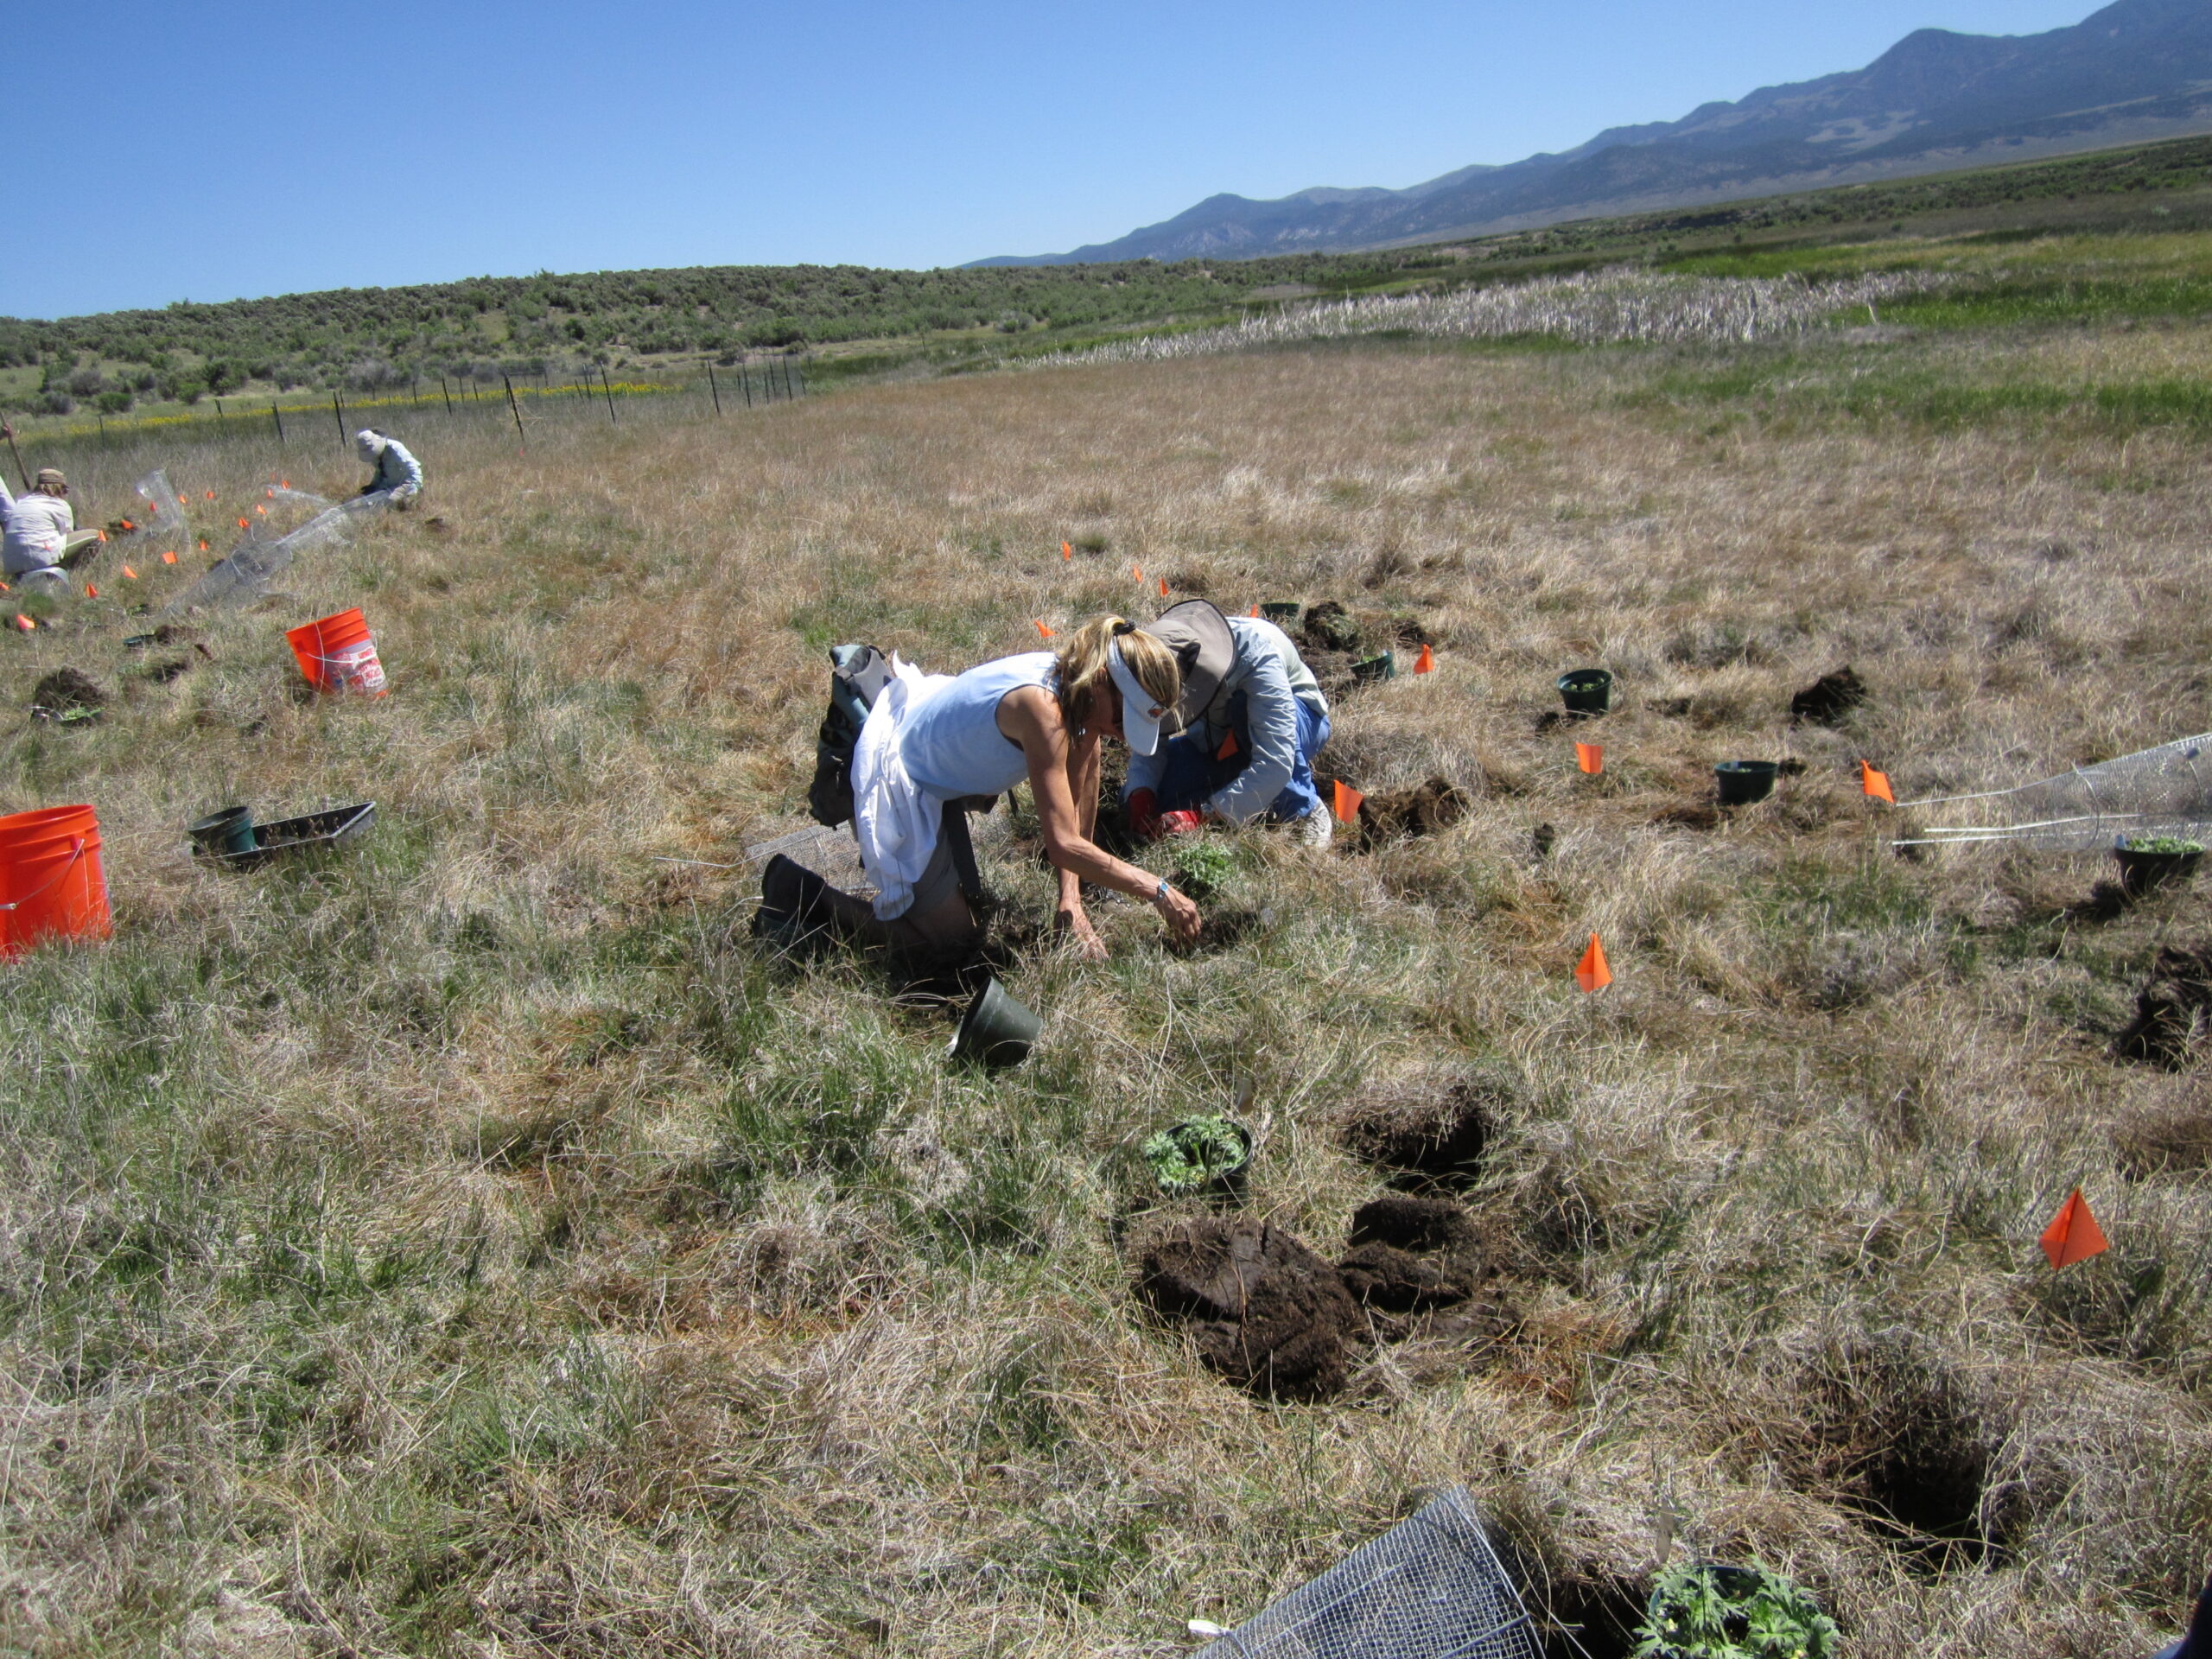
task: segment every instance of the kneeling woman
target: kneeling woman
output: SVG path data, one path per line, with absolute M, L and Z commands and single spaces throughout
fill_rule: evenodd
M 1119 737 L 1139 756 L 1155 752 L 1182 690 L 1179 659 L 1162 642 L 1120 618 L 1103 618 L 1071 633 L 1058 649 L 996 659 L 955 677 L 926 676 L 903 664 L 874 704 L 853 756 L 854 823 L 864 866 L 880 890 L 872 906 L 779 855 L 763 872 L 763 913 L 915 950 L 959 949 L 977 943 L 982 928 L 963 891 L 942 824 L 950 804 L 1001 794 L 1026 779 L 1030 785 L 1050 861 L 1058 869 L 1060 919 L 1088 956 L 1098 960 L 1107 954 L 1081 903 L 1083 882 L 1149 901 L 1178 938 L 1195 938 L 1202 921 L 1196 904 L 1161 879 L 1110 855 L 1091 841 L 1098 801 L 1101 738 Z

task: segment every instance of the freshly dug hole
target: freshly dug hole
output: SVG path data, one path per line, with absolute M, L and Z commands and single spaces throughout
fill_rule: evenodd
M 2137 996 L 2134 1017 L 2112 1045 L 2114 1057 L 2177 1068 L 2190 1058 L 2212 1004 L 2212 949 L 2184 950 L 2162 946 L 2158 953 L 2148 982 Z
M 1363 1322 L 1337 1273 L 1292 1235 L 1263 1221 L 1240 1217 L 1193 1221 L 1173 1229 L 1152 1243 L 1141 1254 L 1137 1291 L 1155 1313 L 1189 1324 L 1203 1361 L 1216 1372 L 1258 1397 L 1313 1401 L 1329 1398 L 1345 1386 L 1349 1348 L 1364 1331 Z
M 1980 1563 L 2003 1545 L 2024 1518 L 2024 1493 L 1992 1479 L 1992 1465 L 2003 1435 L 1982 1416 L 1967 1388 L 1933 1349 L 1910 1335 L 1887 1334 L 1834 1346 L 1811 1365 L 1801 1388 L 1799 1402 L 1809 1439 L 1808 1490 L 1858 1513 L 1866 1526 L 1915 1568 L 1938 1573 Z
M 1481 1072 L 1436 1090 L 1434 1079 L 1421 1078 L 1409 1089 L 1398 1089 L 1356 1100 L 1344 1121 L 1340 1137 L 1348 1152 L 1389 1173 L 1393 1185 L 1410 1189 L 1467 1186 L 1479 1178 L 1481 1163 L 1505 1116 L 1522 1102 L 1519 1081 L 1500 1071 Z
M 1355 1212 L 1348 1240 L 1351 1249 L 1338 1266 L 1347 1292 L 1357 1302 L 1390 1313 L 1410 1313 L 1469 1300 L 1488 1272 L 1480 1258 L 1473 1218 L 1452 1199 L 1395 1196 L 1371 1201 Z
M 1438 833 L 1461 820 L 1473 806 L 1471 796 L 1440 775 L 1410 789 L 1366 797 L 1358 809 L 1359 828 L 1356 849 L 1365 852 L 1391 842 Z

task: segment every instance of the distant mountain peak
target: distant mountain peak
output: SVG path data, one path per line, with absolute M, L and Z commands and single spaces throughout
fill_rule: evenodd
M 1219 194 L 1159 224 L 1066 253 L 977 260 L 977 265 L 1017 265 L 1338 251 L 1519 229 L 1570 219 L 1938 171 L 2212 130 L 2212 6 L 2204 0 L 2115 0 L 2080 23 L 2030 36 L 1974 35 L 1931 27 L 1910 32 L 1862 69 L 1754 91 L 1738 100 L 1707 102 L 1678 120 L 1610 128 L 1573 149 L 1498 166 L 1472 165 L 1404 188 L 1316 187 L 1272 200 Z

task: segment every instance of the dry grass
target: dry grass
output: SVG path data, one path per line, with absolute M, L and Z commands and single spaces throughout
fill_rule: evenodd
M 839 396 L 728 423 L 548 435 L 526 461 L 490 438 L 433 448 L 430 507 L 283 579 L 289 598 L 207 624 L 213 662 L 156 684 L 106 617 L 0 642 L 0 701 L 66 661 L 124 694 L 96 729 L 11 728 L 0 760 L 8 804 L 97 803 L 119 936 L 7 967 L 0 1150 L 0 1621 L 22 1651 L 1174 1654 L 1187 1618 L 1243 1618 L 1448 1480 L 1474 1486 L 1546 1599 L 1601 1622 L 1637 1594 L 1662 1507 L 1705 1549 L 1758 1552 L 1815 1586 L 1862 1654 L 2147 1652 L 2204 1567 L 2212 1521 L 2212 1221 L 2194 1080 L 2104 1058 L 2157 937 L 2201 943 L 2203 901 L 2185 894 L 2101 924 L 2069 913 L 2099 870 L 1983 852 L 1901 861 L 1851 772 L 1866 753 L 1915 794 L 2018 779 L 2209 727 L 2199 536 L 2212 499 L 2193 438 L 2031 418 L 1939 431 L 1821 414 L 1746 417 L 1655 392 L 1689 357 L 1337 349 L 964 379 Z M 1240 836 L 1230 897 L 1270 916 L 1226 951 L 1178 959 L 1135 906 L 1104 907 L 1110 964 L 1033 957 L 1014 986 L 1049 1021 L 1039 1057 L 1002 1078 L 947 1070 L 942 1011 L 899 1002 L 872 965 L 765 961 L 747 939 L 747 876 L 651 856 L 720 860 L 796 822 L 830 641 L 862 637 L 945 669 L 1032 643 L 1031 621 L 1147 607 L 1133 563 L 1222 601 L 1332 597 L 1432 630 L 1441 665 L 1346 702 L 1335 758 L 1370 788 L 1450 775 L 1478 800 L 1448 834 L 1359 857 Z M 1255 1082 L 1253 1206 L 1327 1255 L 1382 1177 L 1344 1149 L 1344 1113 L 1367 1093 L 1398 1109 L 1474 1065 L 1503 1104 L 1473 1204 L 1510 1253 L 1515 1324 L 1500 1341 L 1418 1336 L 1363 1354 L 1347 1395 L 1325 1406 L 1255 1405 L 1140 1313 L 1129 1287 L 1144 1134 Z M 372 797 L 382 822 L 352 858 L 236 880 L 194 867 L 179 827 L 231 798 L 274 811 Z M 356 601 L 369 611 L 395 690 L 379 704 L 303 701 L 281 627 Z M 1578 774 L 1549 683 L 1584 661 L 1621 677 L 1602 778 Z M 183 486 L 244 499 L 261 462 L 247 449 L 78 463 L 105 495 L 158 458 Z M 1721 823 L 1705 809 L 1713 760 L 1788 751 L 1807 763 L 1777 802 Z M 2115 1245 L 2054 1283 L 2034 1236 L 2079 1183 Z M 1848 661 L 1873 690 L 1845 732 L 1783 727 L 1789 691 Z M 1594 928 L 1617 982 L 1584 998 L 1569 972 Z M 1042 915 L 1043 874 L 1003 862 L 1016 922 Z

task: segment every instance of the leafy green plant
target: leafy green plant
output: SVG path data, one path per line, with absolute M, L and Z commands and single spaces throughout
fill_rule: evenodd
M 1683 1561 L 1662 1570 L 1654 1586 L 1652 1619 L 1638 1628 L 1637 1659 L 1831 1659 L 1840 1637 L 1835 1624 L 1808 1594 L 1783 1575 L 1757 1567 L 1721 1567 Z
M 1216 839 L 1190 836 L 1178 845 L 1173 861 L 1174 883 L 1195 899 L 1203 900 L 1212 896 L 1229 880 L 1235 869 L 1235 857 L 1229 848 Z
M 2124 844 L 2125 849 L 2131 852 L 2156 855 L 2199 855 L 2205 850 L 2202 843 L 2194 840 L 2172 836 L 2152 836 L 2128 840 Z
M 1191 1118 L 1147 1138 L 1139 1151 L 1163 1191 L 1173 1196 L 1196 1192 L 1245 1164 L 1249 1155 L 1249 1136 L 1236 1122 L 1218 1113 Z

